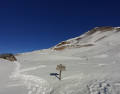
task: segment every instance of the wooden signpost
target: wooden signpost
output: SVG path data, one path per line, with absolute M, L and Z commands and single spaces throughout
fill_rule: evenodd
M 66 70 L 66 67 L 61 64 L 59 66 L 58 64 L 56 70 L 59 70 L 60 71 L 59 76 L 59 80 L 61 80 L 61 72 Z

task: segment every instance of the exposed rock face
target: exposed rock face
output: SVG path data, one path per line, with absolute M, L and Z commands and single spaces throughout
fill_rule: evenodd
M 74 48 L 88 47 L 93 46 L 98 42 L 99 42 L 103 40 L 107 37 L 112 34 L 112 31 L 114 34 L 114 30 L 116 32 L 120 32 L 120 27 L 113 27 L 106 26 L 102 27 L 97 27 L 91 30 L 90 30 L 82 35 L 78 37 L 67 40 L 62 42 L 58 44 L 54 47 L 51 49 L 58 50 L 63 50 L 67 48 L 71 49 Z

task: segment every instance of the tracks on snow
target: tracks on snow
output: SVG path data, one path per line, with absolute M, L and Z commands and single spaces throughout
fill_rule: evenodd
M 25 74 L 23 73 L 25 70 L 29 71 L 31 69 L 29 68 L 30 69 L 27 69 L 20 70 L 20 66 L 22 66 L 17 62 L 15 61 L 14 63 L 16 64 L 16 68 L 15 69 L 13 74 L 12 72 L 12 75 L 10 77 L 11 79 L 16 80 L 22 80 L 23 81 L 25 86 L 27 86 L 28 90 L 28 93 L 26 94 L 47 94 L 51 92 L 52 90 L 51 86 L 49 84 L 45 79 L 32 75 Z M 32 69 L 33 70 L 37 68 L 35 68 L 30 68 Z M 45 67 L 43 66 L 39 66 L 39 68 L 41 67 Z

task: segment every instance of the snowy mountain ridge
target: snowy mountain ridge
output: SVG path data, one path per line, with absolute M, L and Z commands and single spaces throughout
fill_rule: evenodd
M 107 37 L 109 37 L 116 33 L 120 32 L 120 27 L 110 27 L 104 26 L 106 27 L 97 27 L 89 31 L 78 37 L 67 40 L 62 42 L 58 44 L 54 47 L 52 48 L 55 50 L 62 50 L 66 48 L 74 48 L 83 47 L 92 46 L 96 44 L 98 44 L 98 42 L 103 40 Z

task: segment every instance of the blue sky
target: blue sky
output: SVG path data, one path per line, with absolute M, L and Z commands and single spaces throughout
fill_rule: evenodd
M 49 48 L 64 40 L 66 40 L 70 38 L 76 37 L 91 29 L 95 27 L 104 26 L 111 26 L 115 27 L 120 26 L 120 11 L 119 13 L 120 7 L 120 1 L 114 0 L 63 0 L 0 0 L 0 53 L 12 53 L 16 54 L 17 53 L 30 52 L 36 50 L 44 49 Z

